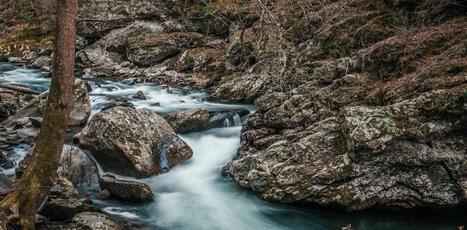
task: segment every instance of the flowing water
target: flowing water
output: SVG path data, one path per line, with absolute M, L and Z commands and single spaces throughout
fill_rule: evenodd
M 351 223 L 353 228 L 358 230 L 371 229 L 425 229 L 454 229 L 458 226 L 466 223 L 465 215 L 453 213 L 427 216 L 414 211 L 405 213 L 381 212 L 365 212 L 355 213 L 272 204 L 261 200 L 248 191 L 241 189 L 230 179 L 223 178 L 220 174 L 221 168 L 234 157 L 240 140 L 241 123 L 247 118 L 237 114 L 223 121 L 224 127 L 182 135 L 181 138 L 188 143 L 194 152 L 193 158 L 172 169 L 167 173 L 140 180 L 150 185 L 156 196 L 155 202 L 142 205 L 138 204 L 93 200 L 95 204 L 99 206 L 108 214 L 119 218 L 147 223 L 149 229 L 238 229 L 242 230 L 279 229 L 337 229 Z M 206 101 L 207 94 L 201 91 L 193 91 L 189 89 L 172 89 L 174 93 L 168 93 L 167 89 L 149 84 L 133 84 L 127 81 L 117 82 L 94 80 L 90 82 L 93 90 L 90 96 L 94 114 L 115 98 L 124 98 L 133 103 L 136 108 L 148 108 L 162 115 L 174 111 L 192 108 L 205 108 L 211 111 L 219 111 L 245 109 L 254 112 L 254 107 L 246 105 L 225 104 Z M 48 88 L 50 79 L 44 78 L 44 74 L 36 70 L 15 67 L 7 64 L 0 64 L 0 81 L 31 88 L 38 91 L 44 91 Z M 144 92 L 148 100 L 135 100 L 130 97 L 139 90 Z M 18 146 L 16 157 L 18 161 L 24 156 L 24 146 Z M 135 180 L 137 179 L 119 176 L 119 178 Z

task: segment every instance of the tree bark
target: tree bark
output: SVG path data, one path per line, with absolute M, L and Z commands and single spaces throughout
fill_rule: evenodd
M 43 121 L 33 154 L 31 163 L 23 175 L 5 199 L 0 202 L 0 210 L 12 216 L 19 215 L 21 227 L 26 230 L 35 229 L 35 217 L 37 209 L 43 201 L 50 189 L 56 176 L 65 137 L 71 105 L 72 99 L 74 80 L 74 66 L 75 50 L 77 5 L 77 0 L 57 0 L 57 30 L 55 44 L 55 54 L 51 85 L 48 98 Z

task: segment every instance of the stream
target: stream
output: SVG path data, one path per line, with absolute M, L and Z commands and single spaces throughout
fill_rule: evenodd
M 233 180 L 221 177 L 221 170 L 235 155 L 240 143 L 241 124 L 248 116 L 225 121 L 223 127 L 179 136 L 195 151 L 193 157 L 184 163 L 173 168 L 167 173 L 139 180 L 150 185 L 156 197 L 156 201 L 144 205 L 99 200 L 93 196 L 92 201 L 106 213 L 117 218 L 147 223 L 147 229 L 250 229 L 255 230 L 268 229 L 330 229 L 338 229 L 351 223 L 353 228 L 358 230 L 373 229 L 399 229 L 404 230 L 449 229 L 454 230 L 464 221 L 460 213 L 436 215 L 421 214 L 416 211 L 398 212 L 369 211 L 354 213 L 318 208 L 309 208 L 268 203 L 257 198 L 253 193 L 239 188 Z M 181 89 L 170 88 L 174 93 L 168 93 L 167 89 L 151 84 L 133 83 L 129 81 L 115 82 L 92 79 L 89 82 L 93 90 L 90 95 L 93 115 L 99 111 L 114 97 L 122 97 L 133 103 L 136 108 L 148 108 L 162 115 L 175 111 L 193 108 L 204 108 L 210 111 L 245 109 L 253 113 L 255 108 L 249 105 L 215 103 L 207 100 L 208 94 L 204 92 L 187 88 Z M 47 90 L 50 84 L 50 79 L 44 77 L 46 74 L 34 69 L 20 68 L 6 63 L 0 64 L 0 82 L 18 85 L 42 92 Z M 19 145 L 15 150 L 14 158 L 17 163 L 25 156 L 25 145 Z M 139 90 L 143 91 L 148 100 L 135 100 L 130 97 Z M 116 175 L 120 178 L 133 180 L 137 179 Z M 14 174 L 11 170 L 5 170 L 5 174 Z M 91 188 L 81 188 L 81 191 L 91 191 Z M 83 76 L 86 80 L 92 76 Z

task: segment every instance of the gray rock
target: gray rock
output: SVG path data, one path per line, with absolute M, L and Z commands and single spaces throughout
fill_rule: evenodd
M 265 98 L 257 99 L 258 112 L 249 118 L 242 131 L 242 146 L 238 152 L 238 156 L 231 162 L 226 170 L 240 186 L 253 190 L 266 200 L 283 203 L 309 202 L 326 206 L 336 206 L 351 210 L 367 209 L 374 206 L 388 208 L 407 208 L 432 206 L 449 207 L 463 204 L 466 198 L 467 164 L 465 133 L 458 124 L 462 123 L 465 110 L 461 105 L 450 99 L 462 95 L 462 89 L 452 89 L 425 93 L 415 98 L 384 106 L 375 107 L 361 106 L 344 106 L 338 114 L 318 108 L 320 105 L 308 103 L 311 99 L 296 94 L 281 103 Z
M 68 125 L 71 126 L 85 125 L 91 113 L 91 107 L 89 97 L 90 87 L 87 82 L 77 79 L 76 78 L 74 87 L 73 98 Z M 48 95 L 48 91 L 40 95 L 36 98 L 20 109 L 15 115 L 11 116 L 6 120 L 3 123 L 8 126 L 12 125 L 17 120 L 21 118 L 30 117 L 42 117 L 44 112 L 45 107 Z
M 124 229 L 125 223 L 123 223 L 119 221 L 104 214 L 95 212 L 83 212 L 76 215 L 72 218 L 72 222 L 76 224 L 79 229 L 98 230 L 119 230 Z
M 72 182 L 75 187 L 82 185 L 96 185 L 98 182 L 98 170 L 94 163 L 82 150 L 76 147 L 68 145 L 64 145 L 61 156 L 58 172 L 59 175 L 67 179 Z
M 82 150 L 76 147 L 68 145 L 64 145 L 63 148 L 59 164 L 59 167 L 57 171 L 58 175 L 71 182 L 77 187 L 81 185 L 97 185 L 98 181 L 97 168 L 94 163 L 87 156 Z M 17 178 L 20 178 L 30 163 L 32 154 L 35 146 L 31 146 L 28 150 L 25 158 L 21 161 L 16 169 L 16 174 Z
M 50 71 L 50 67 L 52 62 L 51 58 L 47 56 L 41 56 L 35 60 L 32 64 L 33 67 L 36 68 L 37 68 L 43 71 Z
M 112 171 L 122 175 L 140 177 L 146 177 L 161 173 L 191 158 L 193 153 L 190 147 L 178 137 L 170 126 L 163 118 L 147 109 L 136 110 L 131 108 L 123 107 L 114 107 L 96 114 L 88 124 L 77 137 L 80 147 L 87 149 L 92 153 L 104 170 Z
M 139 91 L 135 93 L 132 97 L 133 99 L 146 100 L 146 96 L 144 95 L 143 91 Z
M 109 190 L 105 189 L 103 189 L 97 196 L 98 199 L 105 200 L 109 199 L 109 198 L 111 195 Z
M 150 187 L 143 183 L 138 182 L 121 180 L 117 179 L 113 176 L 109 175 L 105 175 L 99 178 L 99 183 L 101 188 L 108 191 L 112 197 L 117 197 L 115 198 L 121 199 L 125 201 L 138 202 L 147 202 L 154 201 L 154 196 Z
M 9 191 L 13 185 L 13 182 L 5 175 L 0 170 L 0 194 L 5 193 Z
M 38 128 L 40 128 L 42 123 L 43 119 L 42 117 L 29 117 L 29 119 L 31 122 L 33 126 L 33 127 Z
M 16 57 L 8 57 L 8 62 L 13 63 L 21 63 L 26 62 L 20 58 Z
M 178 133 L 186 133 L 198 130 L 202 128 L 209 120 L 210 115 L 208 111 L 204 109 L 199 108 L 197 109 L 192 109 L 176 112 L 171 113 L 164 117 L 174 130 Z
M 50 218 L 51 220 L 58 221 L 68 220 L 74 216 L 79 213 L 88 211 L 95 212 L 100 212 L 100 209 L 94 206 L 90 205 L 90 202 L 85 200 L 80 200 L 78 197 L 78 191 L 74 187 L 72 183 L 64 178 L 59 176 L 56 180 L 48 195 L 47 201 L 44 204 L 39 211 L 39 213 Z

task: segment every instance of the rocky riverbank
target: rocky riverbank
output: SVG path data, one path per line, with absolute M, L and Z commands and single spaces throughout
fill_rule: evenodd
M 370 1 L 366 0 L 310 1 L 269 1 L 262 4 L 253 1 L 237 4 L 215 1 L 208 3 L 197 1 L 137 1 L 131 5 L 106 0 L 80 2 L 80 15 L 76 71 L 105 79 L 131 79 L 136 82 L 153 82 L 159 85 L 186 86 L 206 88 L 213 99 L 254 103 L 258 111 L 244 123 L 240 148 L 236 157 L 224 170 L 242 187 L 252 190 L 265 200 L 282 203 L 304 203 L 358 210 L 373 208 L 402 208 L 427 207 L 446 208 L 465 205 L 467 200 L 466 112 L 467 108 L 467 32 L 466 4 L 461 1 Z M 11 62 L 30 64 L 44 70 L 50 70 L 51 46 L 26 46 L 30 39 L 13 34 L 14 39 L 1 39 L 0 56 Z M 11 114 L 20 104 L 5 99 L 5 114 Z M 11 131 L 6 131 L 7 139 L 15 138 Z M 152 169 L 143 173 L 157 174 L 157 170 Z M 184 126 L 171 122 L 183 131 Z M 142 146 L 154 146 L 144 142 Z

